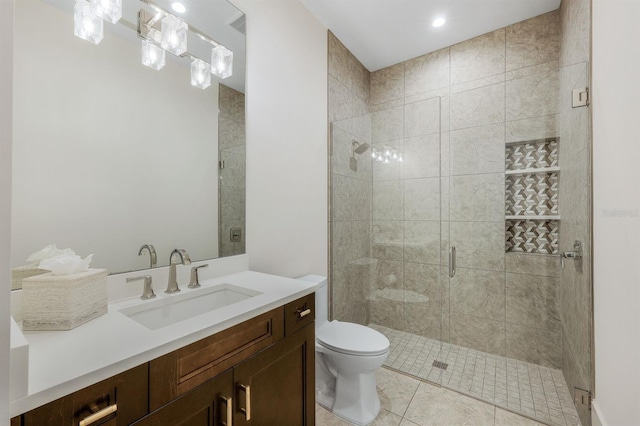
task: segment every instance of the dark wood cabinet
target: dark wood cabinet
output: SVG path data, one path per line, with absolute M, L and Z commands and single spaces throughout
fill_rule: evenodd
M 147 426 L 216 426 L 220 425 L 311 426 L 315 425 L 315 354 L 314 295 L 312 294 L 179 349 L 135 368 L 64 397 L 12 419 L 11 426 L 84 426 L 120 426 L 124 425 Z
M 65 425 L 71 425 L 76 426 L 80 424 L 88 426 L 118 426 L 130 424 L 148 413 L 148 365 L 144 364 L 81 390 L 26 413 L 22 417 L 22 426 Z
M 313 373 L 315 366 L 315 336 L 313 322 L 280 342 L 248 359 L 234 368 L 235 394 L 237 400 L 234 421 L 235 426 L 250 425 L 314 426 L 315 422 L 315 377 Z
M 233 371 L 230 370 L 204 383 L 136 422 L 133 426 L 212 426 L 231 425 L 233 413 Z

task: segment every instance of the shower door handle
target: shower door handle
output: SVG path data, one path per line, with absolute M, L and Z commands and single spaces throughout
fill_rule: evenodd
M 456 255 L 456 250 L 455 246 L 451 246 L 449 252 L 449 274 L 450 278 L 454 277 L 456 273 L 456 262 L 457 264 Z

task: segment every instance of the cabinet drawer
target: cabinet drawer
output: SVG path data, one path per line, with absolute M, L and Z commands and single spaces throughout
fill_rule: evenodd
M 48 424 L 59 425 L 77 425 L 84 420 L 87 426 L 128 425 L 148 413 L 148 365 L 144 364 L 135 368 L 86 388 L 28 412 L 23 415 L 23 426 L 40 426 Z
M 281 307 L 194 343 L 150 362 L 150 407 L 152 411 L 157 409 L 174 399 L 230 368 L 243 359 L 266 348 L 284 337 L 284 313 Z
M 315 293 L 311 293 L 311 294 L 285 305 L 285 335 L 288 336 L 300 329 L 313 322 L 315 318 Z

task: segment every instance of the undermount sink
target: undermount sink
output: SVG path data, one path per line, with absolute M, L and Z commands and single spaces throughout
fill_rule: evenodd
M 209 287 L 202 288 L 195 290 L 184 291 L 178 295 L 173 295 L 127 308 L 122 308 L 120 312 L 152 331 L 217 309 L 225 307 L 261 294 L 261 292 L 226 283 Z

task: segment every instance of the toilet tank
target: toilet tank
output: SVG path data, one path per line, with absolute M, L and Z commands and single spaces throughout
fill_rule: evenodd
M 306 275 L 297 279 L 318 284 L 319 284 L 319 288 L 316 289 L 315 294 L 315 305 L 316 327 L 320 326 L 324 322 L 328 321 L 328 284 L 327 277 L 316 275 Z

